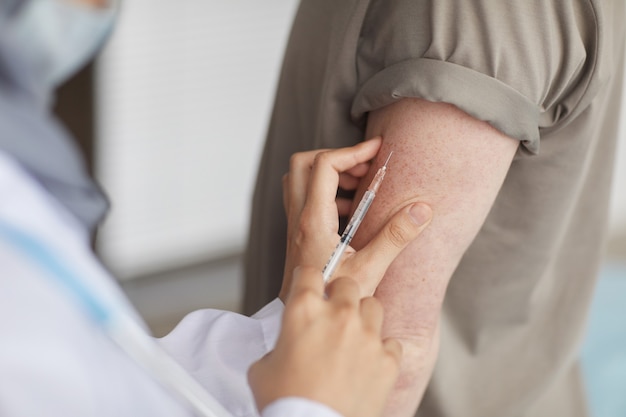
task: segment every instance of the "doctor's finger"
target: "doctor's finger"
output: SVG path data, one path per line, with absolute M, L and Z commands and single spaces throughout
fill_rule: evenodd
M 368 329 L 376 334 L 381 334 L 384 314 L 382 305 L 380 301 L 373 297 L 366 297 L 360 300 L 360 311 L 364 328 Z
M 389 266 L 408 244 L 415 240 L 428 225 L 432 218 L 432 209 L 424 203 L 416 203 L 402 209 L 391 218 L 366 246 L 357 252 L 347 260 L 350 265 L 367 272 L 366 282 L 360 282 L 365 294 L 372 294 L 378 285 Z
M 392 338 L 388 338 L 383 340 L 383 348 L 386 353 L 391 360 L 391 366 L 398 372 L 402 358 L 403 351 L 403 347 L 400 341 L 396 339 Z
M 318 269 L 307 266 L 298 266 L 294 268 L 289 299 L 286 305 L 297 303 L 298 299 L 309 296 L 323 300 L 324 294 L 324 286 L 322 274 Z
M 293 210 L 297 212 L 301 211 L 306 199 L 311 170 L 317 154 L 328 151 L 325 149 L 296 153 L 291 156 L 290 161 L 289 171 L 286 175 L 286 187 L 283 188 L 283 193 L 287 195 L 287 211 Z
M 357 188 L 361 180 L 369 171 L 371 163 L 370 161 L 366 161 L 368 162 L 361 163 L 357 165 L 353 168 L 347 171 L 340 173 L 339 178 L 339 186 L 346 190 L 352 190 Z
M 337 209 L 339 216 L 348 216 L 350 213 L 352 208 L 353 200 L 348 198 L 341 198 L 339 197 L 336 199 Z
M 361 164 L 365 163 L 373 158 L 381 147 L 381 138 L 375 138 L 360 143 L 354 146 L 347 148 L 342 148 L 317 154 L 313 163 L 310 180 L 308 187 L 306 204 L 310 204 L 314 207 L 323 207 L 329 200 L 333 201 L 337 192 L 339 180 L 339 174 L 354 168 Z
M 343 308 L 348 307 L 352 308 L 356 311 L 359 307 L 361 298 L 360 293 L 360 286 L 354 279 L 346 277 L 341 277 L 331 281 L 326 287 L 326 292 L 329 302 L 336 307 Z

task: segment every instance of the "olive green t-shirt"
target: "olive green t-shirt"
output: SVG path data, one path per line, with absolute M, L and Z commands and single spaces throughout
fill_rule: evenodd
M 249 314 L 277 295 L 282 275 L 286 230 L 281 193 L 281 176 L 287 172 L 290 154 L 315 148 L 349 146 L 363 140 L 367 113 L 408 96 L 450 103 L 522 142 L 502 188 L 480 232 L 463 257 L 450 282 L 443 307 L 439 362 L 417 415 L 431 417 L 584 416 L 586 406 L 577 366 L 578 351 L 601 256 L 606 226 L 623 73 L 625 13 L 623 0 L 370 0 L 302 0 L 289 41 L 257 183 L 246 269 L 246 309 Z

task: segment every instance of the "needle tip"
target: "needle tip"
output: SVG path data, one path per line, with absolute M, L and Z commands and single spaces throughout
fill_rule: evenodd
M 388 156 L 384 164 L 383 165 L 384 168 L 386 168 L 389 161 L 393 153 L 393 151 L 391 151 Z

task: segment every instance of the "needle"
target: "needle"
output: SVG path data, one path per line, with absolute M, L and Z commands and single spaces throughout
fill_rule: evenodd
M 387 170 L 387 165 L 394 151 L 389 154 L 384 164 L 377 172 L 361 200 L 358 206 L 341 237 L 339 242 L 330 258 L 324 268 L 323 273 L 323 277 L 325 284 L 329 280 L 337 267 L 340 259 L 349 245 L 370 207 L 383 180 Z

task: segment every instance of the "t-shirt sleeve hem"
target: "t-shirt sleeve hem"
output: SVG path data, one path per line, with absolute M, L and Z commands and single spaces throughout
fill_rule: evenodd
M 537 105 L 511 87 L 495 78 L 469 68 L 454 63 L 424 58 L 416 58 L 399 62 L 382 70 L 363 83 L 356 95 L 352 105 L 351 114 L 353 120 L 360 120 L 367 112 L 381 108 L 403 98 L 421 98 L 429 101 L 450 103 L 477 119 L 487 122 L 508 136 L 521 141 L 527 150 L 533 154 L 539 152 L 539 130 L 538 126 L 539 112 Z

